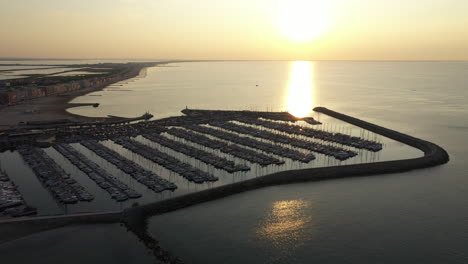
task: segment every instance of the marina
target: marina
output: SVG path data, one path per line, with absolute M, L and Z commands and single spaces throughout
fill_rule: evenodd
M 135 199 L 140 197 L 142 195 L 133 190 L 93 162 L 69 145 L 65 144 L 54 145 L 54 149 L 56 150 L 69 160 L 71 163 L 87 174 L 89 178 L 90 178 L 103 189 L 114 199 L 119 202 L 125 201 L 129 199 Z
M 307 163 L 315 159 L 315 155 L 311 153 L 305 154 L 301 152 L 272 143 L 265 142 L 259 141 L 249 137 L 245 136 L 236 135 L 236 134 L 223 131 L 211 127 L 203 126 L 189 126 L 188 129 L 204 134 L 212 135 L 212 136 L 235 143 L 241 145 L 256 149 L 282 157 L 287 158 L 305 163 Z
M 262 153 L 245 148 L 235 144 L 230 144 L 223 141 L 219 140 L 212 139 L 204 135 L 198 134 L 192 131 L 179 128 L 172 128 L 166 131 L 169 134 L 193 142 L 202 146 L 215 149 L 234 156 L 262 166 L 266 166 L 274 164 L 279 165 L 284 164 L 284 162 L 271 156 L 266 155 Z
M 127 174 L 132 176 L 136 180 L 155 192 L 161 192 L 167 190 L 173 191 L 173 190 L 177 189 L 177 186 L 152 172 L 143 168 L 136 163 L 126 158 L 114 151 L 100 144 L 96 141 L 85 141 L 80 143 L 104 159 L 108 161 L 116 166 L 121 170 Z
M 341 144 L 344 145 L 376 152 L 382 150 L 382 144 L 370 140 L 366 140 L 361 138 L 340 133 L 334 133 L 302 126 L 297 125 L 278 122 L 273 122 L 261 119 L 251 119 L 245 118 L 237 120 L 243 123 L 261 126 L 283 132 L 290 134 L 300 135 L 308 137 Z
M 286 170 L 230 184 L 223 185 L 140 205 L 137 203 L 121 211 L 114 211 L 76 214 L 25 219 L 19 222 L 4 222 L 5 226 L 22 224 L 29 227 L 29 232 L 36 232 L 45 226 L 51 228 L 75 224 L 92 223 L 108 223 L 121 222 L 141 240 L 157 259 L 166 262 L 178 261 L 178 259 L 158 245 L 156 240 L 149 234 L 144 220 L 153 216 L 238 193 L 269 186 L 337 178 L 405 171 L 423 167 L 429 167 L 448 162 L 448 155 L 443 149 L 434 144 L 353 118 L 324 108 L 317 108 L 316 110 L 384 135 L 424 151 L 424 157 L 412 159 L 343 165 L 295 170 Z M 111 194 L 113 199 L 120 201 L 124 201 L 130 198 L 137 198 L 141 196 L 114 177 L 96 163 L 87 158 L 82 150 L 69 144 L 60 143 L 52 145 L 54 149 L 79 169 L 84 172 L 102 188 Z M 139 138 L 122 137 L 112 140 L 117 144 L 128 150 L 170 170 L 197 184 L 207 181 L 219 180 L 215 176 L 181 161 L 180 157 L 175 159 L 174 153 L 168 154 L 152 146 L 147 145 Z M 102 144 L 97 141 L 82 141 L 80 145 L 99 156 L 104 160 L 114 165 L 125 174 L 130 175 L 138 181 L 138 177 L 149 172 L 109 147 L 109 143 Z M 157 133 L 143 134 L 143 138 L 174 150 L 180 150 L 184 144 Z M 183 135 L 191 140 L 191 133 L 185 133 L 187 128 L 172 128 L 158 128 L 159 133 L 165 133 L 172 130 L 172 134 Z M 43 156 L 46 153 L 38 148 L 21 147 L 19 151 L 23 156 L 35 151 Z M 210 136 L 192 137 L 205 144 L 209 143 Z M 200 127 L 225 133 L 220 128 L 214 128 L 204 125 L 190 126 L 191 127 Z M 220 140 L 215 141 L 216 145 L 212 149 L 221 148 L 225 142 Z M 179 152 L 183 154 L 188 151 L 199 150 L 192 146 Z M 253 139 L 249 132 L 244 137 L 259 142 L 263 141 Z M 210 156 L 209 152 L 197 152 L 198 154 Z M 199 132 L 191 132 L 195 135 L 200 135 Z M 226 134 L 235 135 L 232 131 Z M 132 197 L 132 191 L 137 194 Z M 14 237 L 19 234 L 10 234 Z M 34 163 L 29 163 L 34 168 Z
M 303 264 L 314 263 L 337 264 L 414 264 L 468 264 L 468 156 L 468 59 L 468 0 L 383 1 L 255 0 L 173 1 L 169 0 L 69 1 L 48 0 L 0 1 L 0 258 L 4 264 Z
M 27 205 L 16 184 L 12 182 L 5 171 L 0 167 L 0 218 L 3 216 L 11 216 L 15 217 L 33 215 L 37 213 L 37 210 Z
M 134 140 L 122 138 L 114 140 L 114 142 L 158 164 L 159 164 L 167 169 L 177 173 L 185 178 L 190 181 L 197 183 L 203 183 L 209 181 L 217 181 L 218 178 L 206 172 L 200 170 L 186 163 L 182 162 L 171 156 Z
M 34 172 L 35 174 L 43 184 L 53 195 L 58 202 L 65 204 L 71 204 L 79 202 L 79 201 L 84 202 L 92 201 L 94 199 L 93 195 L 88 192 L 72 178 L 52 159 L 40 148 L 23 147 L 17 150 L 22 156 L 24 160 Z
M 287 133 L 286 128 L 295 126 L 307 129 L 314 125 L 315 130 L 330 133 L 323 124 L 312 117 L 306 118 L 297 118 L 285 112 L 197 110 L 187 108 L 181 111 L 185 115 L 159 119 L 136 118 L 130 122 L 107 122 L 97 125 L 87 122 L 83 125 L 49 121 L 40 132 L 25 128 L 5 133 L 0 139 L 8 143 L 9 149 L 14 152 L 18 151 L 40 181 L 42 188 L 46 188 L 59 205 L 79 205 L 41 210 L 41 216 L 50 210 L 74 213 L 82 211 L 92 211 L 129 208 L 134 204 L 143 204 L 167 199 L 244 181 L 284 171 L 370 162 L 378 160 L 381 152 L 393 154 L 392 149 L 375 151 L 311 137 L 296 133 Z M 375 142 L 361 137 L 352 138 L 353 142 Z M 44 171 L 49 171 L 48 178 L 43 180 Z M 43 193 L 34 198 L 46 199 Z M 79 202 L 90 202 L 82 207 Z M 36 168 L 36 163 L 41 164 L 41 169 Z M 23 135 L 27 135 L 28 140 L 23 140 Z M 153 116 L 146 112 L 147 117 Z
M 339 147 L 332 146 L 304 140 L 297 138 L 285 136 L 278 133 L 273 133 L 265 130 L 261 130 L 251 127 L 244 126 L 229 122 L 214 122 L 209 125 L 227 130 L 239 133 L 245 134 L 275 142 L 293 146 L 298 148 L 307 149 L 307 150 L 331 156 L 339 160 L 344 160 L 348 159 L 357 155 L 356 152 Z
M 161 145 L 195 158 L 213 166 L 219 169 L 222 169 L 230 173 L 241 171 L 249 171 L 250 169 L 248 166 L 237 164 L 224 158 L 222 158 L 208 152 L 177 142 L 157 134 L 143 134 L 142 136 L 147 139 L 157 143 Z

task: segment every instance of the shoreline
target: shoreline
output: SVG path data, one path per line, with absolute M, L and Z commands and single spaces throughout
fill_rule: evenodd
M 75 107 L 82 106 L 82 104 L 69 103 L 76 98 L 94 92 L 101 91 L 110 85 L 139 76 L 141 72 L 149 67 L 155 67 L 175 62 L 178 61 L 165 61 L 163 62 L 156 62 L 151 66 L 142 67 L 135 75 L 131 75 L 130 77 L 94 87 L 91 87 L 70 92 L 63 93 L 58 95 L 53 95 L 35 98 L 13 105 L 8 106 L 4 105 L 0 106 L 0 131 L 18 128 L 22 128 L 18 126 L 20 122 L 37 121 L 45 121 L 65 119 L 75 122 L 95 122 L 112 120 L 112 117 L 90 117 L 74 114 L 67 111 L 67 109 Z
M 68 119 L 79 122 L 95 120 L 97 118 L 75 115 L 65 110 L 74 106 L 70 102 L 77 97 L 96 91 L 101 91 L 104 87 L 98 88 L 89 88 L 77 91 L 61 94 L 63 95 L 56 95 L 31 99 L 26 102 L 10 106 L 3 106 L 0 110 L 0 131 L 17 127 L 19 122 L 38 121 L 60 119 Z

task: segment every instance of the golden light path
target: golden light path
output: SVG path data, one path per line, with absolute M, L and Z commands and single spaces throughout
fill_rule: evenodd
M 290 63 L 290 74 L 287 94 L 286 107 L 288 112 L 295 116 L 300 118 L 308 116 L 312 112 L 314 95 L 313 76 L 313 63 L 306 61 L 296 61 Z
M 273 202 L 272 209 L 262 224 L 257 230 L 259 237 L 268 241 L 275 245 L 277 247 L 283 249 L 292 249 L 300 245 L 306 239 L 307 235 L 305 231 L 308 225 L 312 225 L 312 219 L 310 215 L 311 204 L 310 201 L 298 200 L 285 200 Z

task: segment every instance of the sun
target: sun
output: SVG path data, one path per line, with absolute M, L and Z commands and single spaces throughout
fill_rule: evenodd
M 300 42 L 306 42 L 315 39 L 325 32 L 326 32 L 330 25 L 329 8 L 327 0 L 278 0 L 278 25 L 281 32 L 284 36 L 290 40 Z

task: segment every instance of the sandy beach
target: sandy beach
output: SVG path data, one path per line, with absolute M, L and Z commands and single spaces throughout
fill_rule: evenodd
M 96 88 L 90 88 L 63 94 L 32 99 L 22 103 L 10 106 L 0 106 L 0 130 L 4 130 L 13 128 L 18 125 L 19 122 L 38 121 L 46 120 L 67 119 L 80 122 L 102 120 L 106 118 L 97 118 L 81 116 L 72 114 L 65 110 L 74 106 L 79 106 L 69 103 L 75 98 L 92 92 L 101 90 L 106 87 L 98 87 Z

